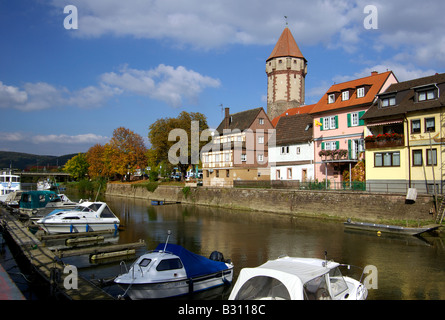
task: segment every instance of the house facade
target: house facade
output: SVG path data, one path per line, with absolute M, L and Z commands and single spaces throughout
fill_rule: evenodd
M 233 187 L 233 180 L 270 180 L 270 173 L 268 157 L 268 144 L 271 136 L 273 136 L 274 128 L 263 108 L 257 108 L 233 114 L 230 114 L 229 108 L 225 108 L 225 117 L 216 130 L 211 142 L 202 148 L 201 155 L 203 174 L 203 186 Z
M 360 160 L 364 159 L 365 144 L 364 139 L 364 122 L 361 118 L 372 104 L 377 94 L 383 92 L 392 84 L 398 82 L 393 73 L 390 71 L 382 73 L 372 72 L 370 76 L 334 85 L 330 88 L 313 108 L 310 113 L 314 118 L 314 158 L 315 162 L 314 171 L 315 179 L 319 181 L 325 181 L 330 184 L 332 188 L 338 188 L 343 181 L 352 181 L 351 170 Z
M 306 182 L 314 179 L 314 153 L 313 130 L 313 120 L 311 116 L 307 114 L 298 114 L 280 117 L 275 128 L 275 146 L 269 145 L 270 176 L 271 180 L 288 181 L 293 181 Z
M 377 100 L 362 118 L 366 123 L 366 170 L 367 190 L 372 191 L 385 191 L 406 192 L 408 188 L 414 188 L 420 193 L 442 193 L 444 186 L 444 170 L 443 165 L 445 134 L 444 130 L 445 120 L 444 108 L 445 100 L 445 74 L 436 74 L 436 75 L 403 82 L 391 85 L 384 93 L 379 94 Z

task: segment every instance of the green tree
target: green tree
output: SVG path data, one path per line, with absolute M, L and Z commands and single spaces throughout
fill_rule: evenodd
M 172 167 L 177 166 L 184 177 L 186 172 L 190 165 L 198 165 L 194 161 L 199 160 L 199 151 L 208 141 L 200 141 L 200 137 L 203 131 L 208 129 L 207 118 L 201 113 L 190 113 L 182 111 L 177 118 L 167 118 L 159 119 L 149 127 L 148 138 L 151 144 L 151 148 L 149 153 L 151 166 L 156 166 L 163 162 L 168 163 Z M 169 151 L 181 142 L 182 157 L 178 149 L 175 154 L 179 159 L 179 163 L 172 163 L 172 157 L 169 157 Z M 186 141 L 177 138 L 174 133 L 179 131 L 172 131 L 176 129 L 181 129 Z M 192 122 L 198 123 L 197 130 L 198 128 L 197 136 L 192 134 Z M 169 142 L 169 133 L 173 134 Z
M 86 176 L 88 172 L 89 164 L 88 165 L 86 154 L 82 153 L 78 154 L 67 161 L 63 169 L 65 173 L 66 172 L 70 174 L 77 180 L 82 179 Z

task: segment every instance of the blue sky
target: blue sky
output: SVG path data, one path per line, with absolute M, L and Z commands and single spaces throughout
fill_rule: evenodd
M 392 70 L 400 81 L 445 72 L 445 21 L 442 16 L 445 11 L 445 2 L 404 0 L 351 1 L 241 0 L 47 0 L 0 0 L 0 150 L 52 155 L 85 152 L 96 143 L 105 144 L 111 137 L 114 129 L 123 126 L 139 134 L 147 141 L 148 127 L 159 118 L 175 117 L 182 111 L 205 113 L 211 127 L 216 128 L 222 119 L 221 104 L 233 113 L 257 107 L 266 108 L 266 85 L 265 62 L 285 26 L 285 15 L 291 31 L 308 63 L 308 73 L 306 77 L 306 104 L 315 103 L 332 84 L 369 75 L 371 71 Z M 63 9 L 69 4 L 77 7 L 78 29 L 66 29 L 63 22 L 68 15 Z M 376 29 L 366 29 L 363 22 L 369 14 L 363 11 L 368 4 L 377 8 Z

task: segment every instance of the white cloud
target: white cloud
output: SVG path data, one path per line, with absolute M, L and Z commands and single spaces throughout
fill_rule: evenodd
M 102 144 L 107 142 L 111 138 L 104 136 L 98 135 L 90 133 L 91 134 L 68 135 L 64 134 L 54 135 L 36 135 L 31 137 L 31 141 L 36 144 L 54 143 L 67 144 L 88 144 L 92 145 L 97 143 Z
M 5 108 L 12 108 L 24 111 L 33 111 L 66 106 L 72 106 L 84 108 L 93 108 L 102 106 L 112 97 L 122 94 L 139 95 L 162 101 L 173 107 L 182 106 L 184 99 L 193 104 L 197 101 L 200 93 L 207 87 L 216 88 L 220 86 L 220 81 L 181 66 L 174 67 L 161 64 L 154 69 L 144 70 L 131 69 L 125 66 L 119 73 L 110 72 L 101 75 L 99 83 L 72 92 L 66 88 L 57 88 L 50 84 L 42 82 L 34 83 L 25 83 L 22 88 L 6 85 L 0 82 L 0 107 Z
M 110 86 L 114 86 L 126 92 L 148 96 L 154 99 L 166 102 L 169 106 L 177 107 L 182 106 L 184 98 L 191 103 L 196 103 L 199 95 L 205 87 L 211 87 L 215 88 L 220 86 L 220 80 L 202 75 L 192 70 L 189 70 L 182 66 L 174 67 L 161 64 L 157 67 L 149 70 L 138 70 L 125 67 L 118 73 L 107 73 L 102 75 L 101 80 L 106 84 Z

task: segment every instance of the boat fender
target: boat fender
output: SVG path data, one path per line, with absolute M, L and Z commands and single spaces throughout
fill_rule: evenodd
M 194 292 L 193 279 L 191 278 L 187 279 L 190 281 L 188 281 L 189 287 L 189 293 L 193 293 Z

